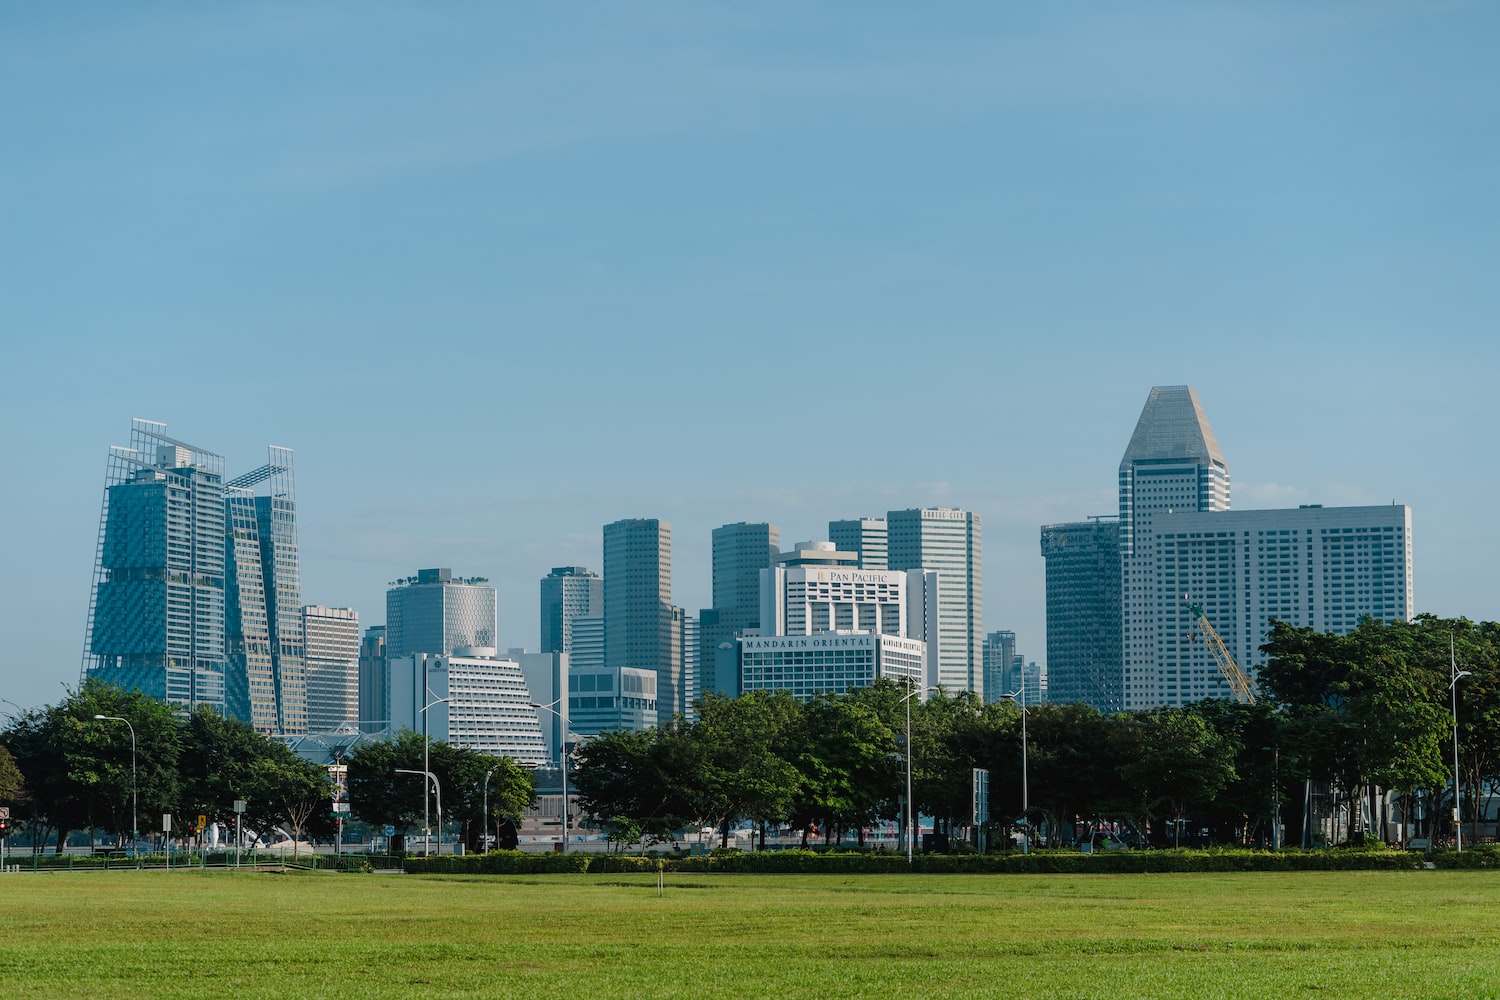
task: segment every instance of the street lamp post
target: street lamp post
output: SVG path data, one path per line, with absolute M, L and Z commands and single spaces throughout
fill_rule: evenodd
M 131 738 L 132 788 L 132 856 L 135 855 L 138 836 L 138 797 L 136 753 L 136 735 L 132 724 L 125 718 L 100 714 L 96 714 L 93 719 L 101 721 L 115 721 L 124 723 L 128 727 Z
M 448 697 L 434 699 L 422 708 L 424 749 L 423 772 L 430 775 L 430 739 L 428 733 L 428 710 L 435 705 L 448 703 Z M 424 826 L 425 854 L 431 856 L 431 830 L 428 811 L 428 799 L 424 783 Z M 441 850 L 442 811 L 440 805 L 440 790 L 438 794 L 439 806 L 438 810 L 439 830 L 439 855 Z M 434 693 L 424 685 L 427 695 L 430 696 Z
M 561 833 L 562 853 L 568 854 L 568 839 L 571 821 L 567 781 L 567 766 L 572 744 L 567 737 L 575 735 L 569 730 L 567 716 L 553 707 L 563 700 L 561 696 L 549 704 L 529 703 L 532 708 L 550 713 L 557 717 L 561 723 L 560 742 L 560 762 L 562 781 L 562 829 Z
M 909 867 L 913 863 L 914 845 L 916 834 L 916 816 L 913 798 L 912 755 L 912 732 L 910 700 L 915 696 L 938 690 L 935 685 L 921 689 L 913 688 L 901 699 L 905 706 L 906 720 L 905 742 L 907 830 L 906 842 Z
M 1465 677 L 1471 676 L 1471 671 L 1457 670 L 1453 636 L 1450 631 L 1450 687 L 1453 727 L 1453 762 L 1454 784 L 1454 813 L 1456 844 L 1457 852 L 1462 852 L 1461 786 L 1460 780 L 1458 721 L 1456 706 L 1456 694 L 1458 681 Z
M 441 830 L 443 812 L 441 802 L 441 791 L 440 784 L 435 774 L 428 770 L 421 770 L 396 768 L 394 772 L 399 774 L 424 775 L 426 779 L 431 781 L 433 789 L 436 793 L 438 825 Z M 426 781 L 424 781 L 424 812 L 427 798 Z M 427 853 L 430 857 L 430 840 Z
M 1028 755 L 1027 720 L 1028 714 L 1025 699 L 1024 678 L 1021 688 L 1011 694 L 1003 694 L 1002 697 L 1016 701 L 1020 708 L 1022 716 L 1021 754 L 1022 764 L 1023 820 L 1027 820 L 1022 841 L 1023 854 L 1029 854 L 1030 825 L 1029 820 L 1029 778 Z
M 492 776 L 501 765 L 496 765 L 487 772 L 483 786 L 483 845 L 484 853 L 488 852 L 489 847 L 488 840 L 489 836 L 488 787 Z M 496 839 L 498 844 L 498 830 L 496 831 Z

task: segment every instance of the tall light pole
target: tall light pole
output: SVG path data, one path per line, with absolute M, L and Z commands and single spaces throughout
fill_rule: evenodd
M 1273 754 L 1273 785 L 1272 850 L 1279 850 L 1281 845 L 1280 840 L 1281 831 L 1280 816 L 1279 758 L 1279 744 L 1269 746 L 1263 746 L 1261 750 L 1271 750 Z
M 901 699 L 905 706 L 906 720 L 905 747 L 906 781 L 907 831 L 906 842 L 909 867 L 913 862 L 914 844 L 916 833 L 916 815 L 913 798 L 911 698 L 938 690 L 936 686 L 919 689 L 914 687 Z
M 442 820 L 441 791 L 439 782 L 435 774 L 428 770 L 419 771 L 414 769 L 406 769 L 398 768 L 393 771 L 399 774 L 424 775 L 424 811 L 427 798 L 426 781 L 430 780 L 437 799 L 437 811 L 439 827 L 441 830 Z M 429 841 L 427 853 L 430 857 L 430 843 Z
M 483 786 L 483 841 L 484 853 L 488 852 L 489 823 L 488 802 L 488 786 L 494 773 L 502 765 L 498 764 L 489 770 L 486 774 Z
M 1028 714 L 1025 699 L 1025 685 L 1023 676 L 1021 688 L 1014 692 L 1001 696 L 1014 701 L 1019 705 L 1022 717 L 1021 752 L 1022 768 L 1023 818 L 1027 822 L 1022 842 L 1023 854 L 1029 853 L 1030 826 L 1029 821 L 1029 783 L 1027 718 Z
M 531 707 L 540 711 L 546 711 L 557 717 L 561 722 L 560 743 L 560 763 L 562 779 L 562 854 L 568 854 L 568 839 L 571 822 L 567 780 L 567 766 L 571 743 L 567 737 L 574 735 L 569 729 L 567 716 L 553 707 L 557 705 L 563 700 L 561 696 L 548 704 L 530 703 Z
M 430 739 L 428 735 L 428 710 L 435 705 L 448 703 L 448 697 L 434 699 L 422 708 L 424 748 L 423 773 L 430 775 Z M 424 833 L 426 854 L 431 856 L 431 829 L 429 820 L 427 791 L 424 783 Z M 439 854 L 441 850 L 441 824 L 440 789 L 438 795 L 439 806 L 438 810 L 439 826 Z M 431 696 L 433 692 L 423 684 L 427 694 Z
M 93 718 L 100 721 L 115 721 L 123 723 L 129 728 L 131 741 L 132 787 L 132 856 L 134 856 L 138 837 L 138 823 L 137 810 L 138 796 L 136 754 L 136 736 L 133 726 L 127 718 L 97 714 Z
M 1457 852 L 1462 852 L 1461 792 L 1460 777 L 1458 720 L 1456 706 L 1456 693 L 1458 680 L 1470 676 L 1472 672 L 1457 670 L 1453 636 L 1450 631 L 1450 690 L 1452 710 L 1453 730 L 1454 812 L 1456 843 Z

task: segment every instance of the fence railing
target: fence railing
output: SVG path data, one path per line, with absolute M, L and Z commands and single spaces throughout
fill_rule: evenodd
M 55 871 L 247 869 L 271 867 L 337 871 L 400 871 L 403 859 L 392 855 L 296 853 L 275 851 L 229 851 L 173 853 L 170 857 L 162 854 L 141 854 L 132 856 L 127 850 L 92 854 L 62 854 L 26 852 L 7 852 L 4 861 L 4 873 Z

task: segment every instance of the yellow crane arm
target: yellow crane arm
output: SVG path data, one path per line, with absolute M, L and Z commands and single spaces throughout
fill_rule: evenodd
M 1254 704 L 1256 700 L 1253 681 L 1234 660 L 1218 632 L 1214 628 L 1207 618 L 1202 607 L 1189 603 L 1188 607 L 1190 612 L 1196 619 L 1203 632 L 1205 640 L 1215 659 L 1221 673 L 1230 687 L 1237 701 L 1242 704 Z

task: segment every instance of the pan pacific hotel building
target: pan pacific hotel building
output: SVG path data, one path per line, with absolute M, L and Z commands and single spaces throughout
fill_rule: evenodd
M 921 687 L 936 668 L 927 638 L 937 618 L 937 573 L 933 571 L 862 570 L 854 567 L 858 553 L 837 551 L 831 542 L 806 542 L 777 558 L 778 565 L 761 571 L 761 634 L 738 638 L 740 692 L 786 690 L 801 702 L 823 694 L 843 694 L 885 678 Z

